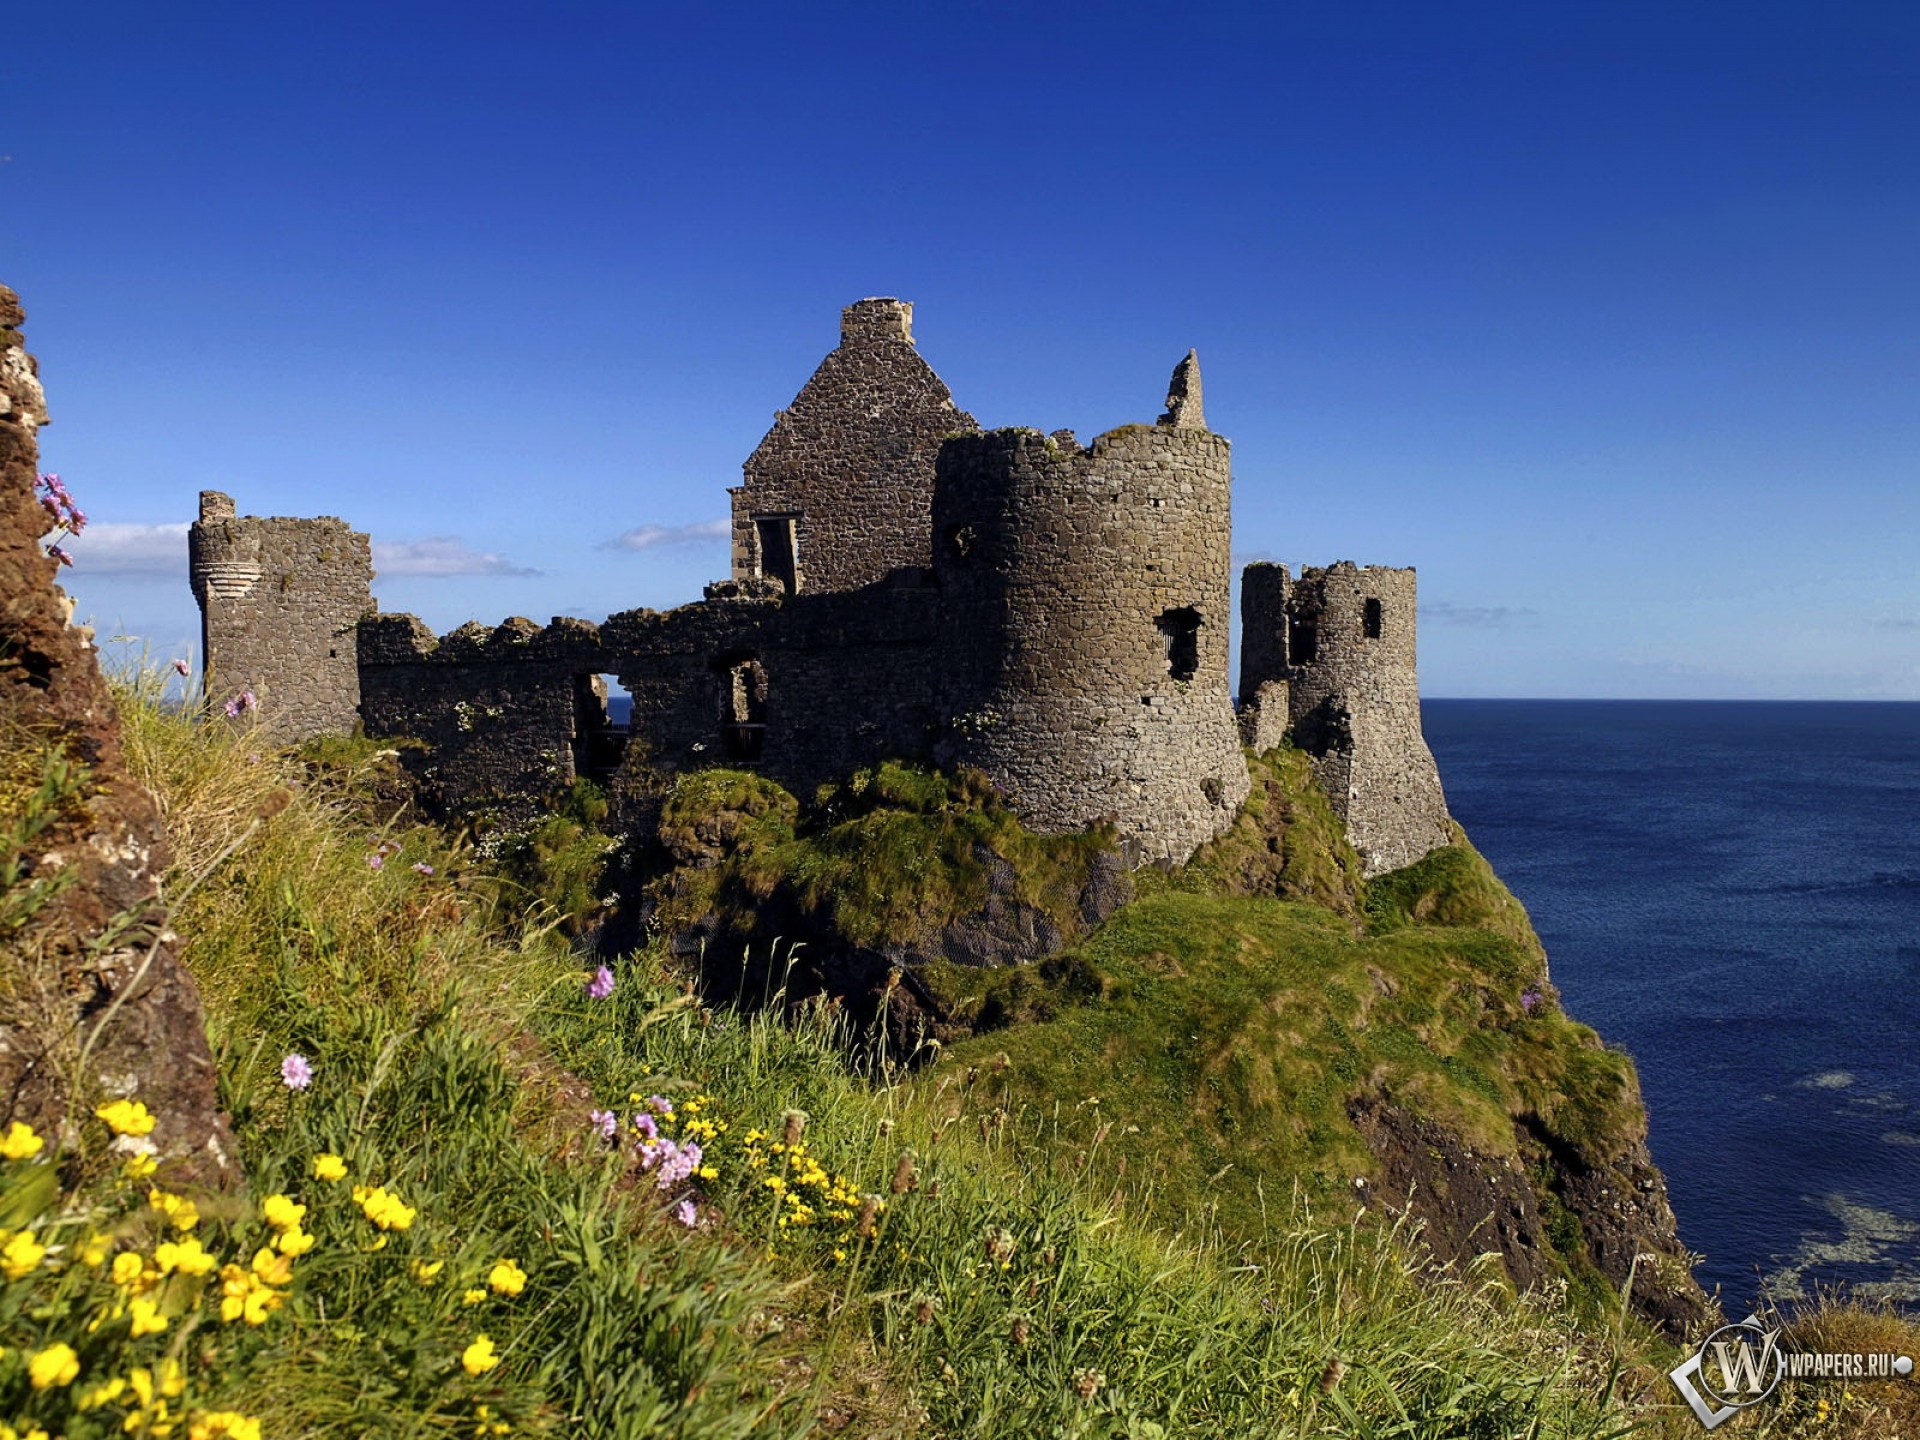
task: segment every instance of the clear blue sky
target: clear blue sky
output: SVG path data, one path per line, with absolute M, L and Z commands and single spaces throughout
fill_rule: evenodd
M 179 535 L 201 487 L 231 490 L 247 514 L 342 514 L 381 545 L 380 603 L 436 625 L 684 602 L 728 564 L 712 528 L 743 458 L 835 340 L 839 307 L 867 294 L 913 299 L 920 349 L 982 422 L 1095 431 L 1157 414 L 1172 362 L 1199 347 L 1211 425 L 1235 441 L 1236 549 L 1248 557 L 1418 566 L 1428 695 L 1920 697 L 1920 7 L 1902 4 L 1060 5 L 250 4 L 16 6 L 7 17 L 0 161 L 0 279 L 22 292 L 54 415 L 43 455 L 102 526 L 69 576 L 84 613 L 173 653 L 197 632 Z

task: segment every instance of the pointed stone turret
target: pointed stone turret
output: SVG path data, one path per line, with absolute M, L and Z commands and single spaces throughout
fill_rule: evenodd
M 1158 425 L 1179 429 L 1206 430 L 1202 400 L 1202 381 L 1196 351 L 1191 349 L 1175 368 L 1171 378 L 1166 402 L 1168 411 L 1159 417 Z

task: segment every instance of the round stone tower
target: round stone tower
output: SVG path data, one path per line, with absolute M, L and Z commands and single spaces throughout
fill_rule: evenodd
M 1182 859 L 1227 827 L 1249 790 L 1228 685 L 1230 542 L 1229 442 L 1206 431 L 1200 418 L 1198 369 L 1190 356 L 1176 373 L 1170 412 L 1158 426 L 1125 426 L 1080 449 L 1070 434 L 1014 429 L 949 438 L 940 451 L 933 505 L 935 566 L 949 618 L 943 690 L 958 759 L 983 769 L 1002 786 L 1026 823 L 1040 832 L 1065 832 L 1111 818 L 1138 861 Z

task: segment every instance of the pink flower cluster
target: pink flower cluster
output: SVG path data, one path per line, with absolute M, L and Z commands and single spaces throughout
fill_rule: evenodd
M 240 693 L 229 699 L 223 707 L 225 715 L 229 718 L 237 718 L 244 713 L 252 713 L 258 709 L 258 701 L 251 689 L 243 689 Z
M 689 1178 L 702 1162 L 703 1154 L 701 1146 L 693 1141 L 679 1143 L 669 1139 L 658 1139 L 642 1148 L 640 1159 L 641 1169 L 655 1173 L 657 1190 L 668 1191 Z
M 589 999 L 602 1000 L 609 998 L 615 989 L 615 978 L 609 966 L 600 965 L 583 988 Z
M 40 503 L 59 529 L 70 535 L 78 535 L 88 523 L 86 514 L 78 507 L 57 474 L 43 473 L 38 476 L 37 485 Z M 72 556 L 58 544 L 49 544 L 47 553 L 61 565 L 72 566 Z

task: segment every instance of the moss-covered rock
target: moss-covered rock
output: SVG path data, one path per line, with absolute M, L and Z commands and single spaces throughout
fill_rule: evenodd
M 1194 893 L 1263 897 L 1316 904 L 1343 915 L 1356 915 L 1361 907 L 1362 867 L 1358 856 L 1346 839 L 1343 825 L 1312 777 L 1306 753 L 1285 746 L 1247 759 L 1253 789 L 1230 830 L 1200 849 L 1166 881 L 1171 888 Z

